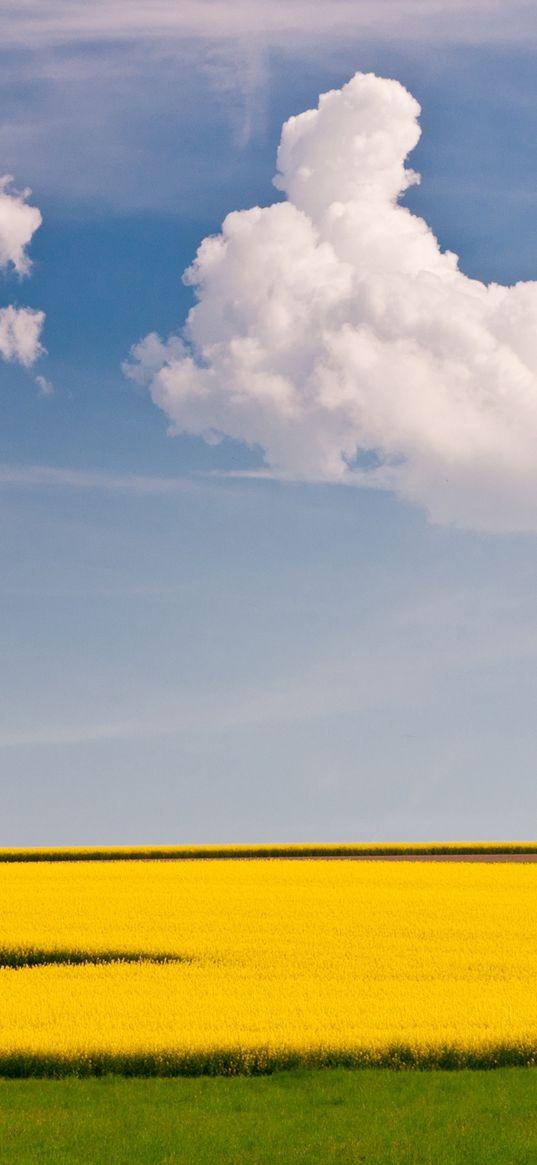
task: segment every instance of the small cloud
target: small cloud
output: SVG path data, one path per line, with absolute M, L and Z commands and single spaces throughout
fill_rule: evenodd
M 28 188 L 20 192 L 12 187 L 13 177 L 6 175 L 0 178 L 0 271 L 12 270 L 21 277 L 30 274 L 31 262 L 26 250 L 34 233 L 42 222 L 40 211 L 26 202 L 31 192 Z M 9 362 L 18 362 L 28 369 L 44 351 L 40 341 L 40 337 L 45 317 L 43 312 L 27 308 L 16 308 L 10 305 L 0 310 L 0 357 Z
M 44 350 L 40 342 L 40 336 L 45 317 L 43 312 L 27 308 L 16 309 L 11 305 L 0 310 L 0 357 L 9 362 L 17 362 L 28 368 L 43 354 Z
M 40 396 L 48 397 L 54 394 L 54 385 L 42 375 L 37 375 L 35 378 L 35 382 L 38 387 Z
M 31 263 L 26 249 L 43 219 L 37 208 L 28 204 L 26 200 L 31 194 L 29 188 L 19 192 L 12 186 L 13 178 L 9 175 L 4 175 L 0 180 L 0 269 L 6 269 L 11 265 L 20 276 L 29 274 Z

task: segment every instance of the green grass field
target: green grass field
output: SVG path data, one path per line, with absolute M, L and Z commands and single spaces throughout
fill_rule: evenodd
M 537 1071 L 530 1069 L 498 1069 L 494 1071 L 433 1072 L 339 1069 L 282 1073 L 262 1078 L 130 1079 L 125 1078 L 0 1081 L 0 1165 L 224 1165 L 322 1165 L 361 1165 L 534 1165 L 537 1161 Z

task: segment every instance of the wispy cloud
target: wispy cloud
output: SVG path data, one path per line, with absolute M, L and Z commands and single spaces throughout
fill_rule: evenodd
M 131 739 L 133 734 L 134 722 L 110 723 L 89 723 L 80 723 L 48 725 L 23 727 L 17 730 L 0 730 L 0 749 L 49 746 L 64 746 L 72 744 L 88 744 L 119 739 Z
M 402 714 L 411 722 L 414 715 L 430 715 L 457 700 L 461 687 L 474 692 L 477 679 L 481 691 L 490 695 L 516 689 L 534 669 L 537 656 L 536 628 L 528 629 L 533 601 L 522 593 L 516 599 L 499 597 L 493 589 L 480 586 L 451 591 L 439 589 L 384 613 L 381 624 L 374 620 L 317 651 L 307 664 L 271 676 L 209 686 L 193 678 L 174 689 L 144 689 L 119 703 L 117 697 L 85 714 L 79 706 L 55 718 L 53 706 L 39 719 L 0 722 L 0 749 L 88 745 L 112 741 L 139 741 L 166 737 L 232 735 L 265 728 L 323 723 L 332 719 L 368 715 L 383 711 L 394 716 Z
M 344 31 L 352 30 L 371 37 L 396 34 L 423 40 L 439 34 L 453 42 L 492 41 L 526 41 L 537 33 L 534 6 L 526 0 L 513 0 L 503 5 L 494 0 L 456 0 L 449 4 L 441 0 L 335 0 L 330 4 L 321 4 L 316 0 L 184 0 L 158 0 L 150 5 L 144 0 L 90 0 L 83 4 L 68 0 L 4 0 L 0 5 L 3 45 L 38 46 L 84 41 L 151 40 L 192 37 L 233 39 L 256 34 L 273 43 L 296 33 L 303 41 L 314 36 L 337 37 Z
M 282 77 L 308 65 L 326 74 L 328 60 L 344 71 L 365 64 L 384 46 L 392 60 L 395 45 L 420 55 L 436 45 L 456 59 L 460 45 L 529 46 L 535 41 L 537 30 L 534 7 L 522 0 L 502 4 L 487 0 L 336 0 L 326 5 L 314 0 L 164 0 L 154 2 L 47 0 L 0 0 L 1 55 L 0 98 L 1 104 L 0 155 L 43 196 L 84 207 L 84 214 L 94 214 L 107 205 L 124 214 L 157 208 L 176 213 L 212 215 L 227 187 L 236 190 L 242 152 L 253 139 L 262 143 L 274 97 L 281 98 Z
M 0 487 L 46 487 L 75 490 L 87 490 L 144 495 L 167 495 L 192 491 L 196 488 L 196 483 L 190 478 L 179 478 L 134 474 L 116 474 L 105 471 L 73 469 L 44 465 L 5 464 L 0 464 Z
M 45 377 L 41 375 L 37 375 L 35 378 L 35 382 L 39 390 L 39 395 L 45 397 L 53 395 L 54 391 L 54 387 L 51 381 L 50 381 Z

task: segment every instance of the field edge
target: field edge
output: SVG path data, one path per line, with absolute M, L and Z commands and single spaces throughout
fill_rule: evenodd
M 417 1070 L 422 1071 L 493 1070 L 497 1068 L 537 1068 L 537 1043 L 513 1045 L 502 1043 L 469 1049 L 450 1045 L 421 1049 L 402 1044 L 380 1048 L 286 1050 L 274 1051 L 269 1049 L 217 1048 L 199 1052 L 174 1050 L 156 1052 L 142 1051 L 131 1053 L 100 1051 L 67 1054 L 26 1051 L 0 1052 L 0 1078 L 7 1079 L 121 1076 L 136 1077 L 260 1076 L 300 1069 L 309 1070 L 339 1068 L 356 1070 L 365 1069 Z
M 363 858 L 367 857 L 497 855 L 514 856 L 537 855 L 537 841 L 495 842 L 368 843 L 296 843 L 282 844 L 123 846 L 27 847 L 0 848 L 0 863 L 23 862 L 162 860 L 200 860 L 221 859 L 349 857 Z

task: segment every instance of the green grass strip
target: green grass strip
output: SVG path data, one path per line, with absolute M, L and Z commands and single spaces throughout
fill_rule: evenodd
M 332 844 L 283 844 L 187 846 L 137 846 L 32 848 L 0 848 L 0 862 L 158 860 L 191 860 L 310 857 L 373 857 L 483 854 L 484 855 L 537 854 L 537 841 L 521 842 L 495 842 L 370 844 L 366 843 Z
M 87 1165 L 91 1161 L 111 1165 L 273 1165 L 534 1165 L 537 1160 L 536 1073 L 508 1069 L 495 1072 L 436 1073 L 373 1071 L 293 1072 L 255 1079 L 133 1080 L 111 1077 L 99 1080 L 33 1080 L 0 1082 L 0 1165 Z

